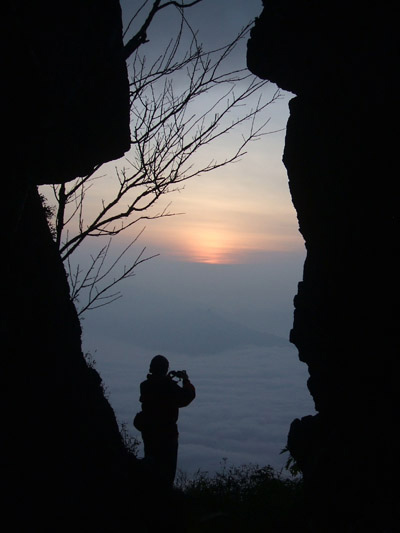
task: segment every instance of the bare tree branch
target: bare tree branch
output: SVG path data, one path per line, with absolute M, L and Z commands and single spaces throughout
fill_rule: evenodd
M 120 297 L 120 292 L 111 292 L 120 281 L 133 275 L 133 269 L 151 257 L 144 257 L 145 247 L 132 263 L 111 281 L 107 281 L 142 232 L 137 235 L 116 259 L 106 266 L 112 238 L 138 223 L 175 215 L 169 211 L 169 206 L 155 210 L 161 197 L 182 187 L 183 182 L 239 160 L 246 152 L 248 144 L 266 134 L 267 119 L 260 120 L 267 106 L 279 98 L 278 90 L 267 102 L 261 99 L 261 90 L 267 82 L 254 77 L 246 70 L 234 70 L 224 67 L 238 43 L 248 35 L 250 25 L 246 26 L 233 41 L 218 49 L 205 52 L 183 14 L 184 9 L 202 1 L 178 2 L 157 0 L 152 3 L 152 7 L 143 25 L 126 46 L 127 57 L 132 55 L 130 88 L 131 108 L 131 149 L 125 160 L 127 167 L 116 169 L 114 178 L 108 188 L 112 190 L 107 197 L 103 196 L 93 217 L 88 216 L 86 206 L 88 194 L 96 190 L 101 180 L 109 177 L 97 175 L 97 171 L 67 184 L 53 187 L 57 207 L 54 224 L 57 244 L 67 267 L 72 297 L 76 303 L 86 294 L 86 299 L 78 313 L 104 305 Z M 179 7 L 181 19 L 179 32 L 160 55 L 149 66 L 145 56 L 139 54 L 140 44 L 146 41 L 146 31 L 157 12 L 169 6 Z M 72 266 L 71 257 L 81 244 L 91 237 L 108 237 L 108 242 L 91 259 L 86 270 Z M 241 138 L 232 151 L 221 160 L 198 155 L 233 131 L 241 131 Z M 184 28 L 189 30 L 190 40 L 181 53 Z M 134 16 L 132 21 L 149 2 L 145 0 Z
M 181 4 L 175 1 L 169 1 L 163 4 L 162 5 L 161 0 L 155 0 L 151 9 L 145 21 L 139 31 L 128 41 L 124 47 L 124 59 L 128 59 L 141 45 L 147 42 L 147 31 L 156 13 L 169 6 L 174 6 L 181 10 L 188 7 L 191 7 L 201 2 L 203 0 L 195 0 L 185 4 L 182 0 Z M 133 18 L 136 18 L 137 14 L 144 6 L 148 2 L 145 2 L 136 13 Z
M 74 301 L 78 302 L 80 294 L 84 293 L 84 289 L 88 289 L 87 298 L 85 304 L 77 310 L 80 317 L 85 311 L 102 307 L 111 303 L 122 297 L 121 291 L 110 293 L 108 292 L 122 281 L 135 275 L 134 269 L 139 265 L 158 256 L 160 254 L 144 257 L 146 248 L 144 247 L 129 267 L 124 266 L 122 273 L 100 286 L 108 277 L 120 260 L 137 240 L 140 234 L 134 240 L 129 243 L 110 265 L 105 268 L 105 262 L 109 254 L 111 242 L 111 237 L 106 246 L 103 247 L 95 257 L 91 256 L 91 264 L 82 280 L 78 281 L 80 272 L 77 271 L 72 286 L 73 290 L 71 296 Z

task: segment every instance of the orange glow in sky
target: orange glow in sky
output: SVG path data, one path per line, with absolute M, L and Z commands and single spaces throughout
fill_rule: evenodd
M 234 244 L 232 241 L 232 236 L 227 232 L 215 230 L 207 230 L 205 229 L 190 236 L 187 244 L 186 255 L 191 262 L 197 262 L 213 264 L 226 264 L 235 262 L 233 253 L 235 249 Z
M 245 264 L 253 262 L 259 262 L 267 254 L 277 252 L 292 252 L 298 250 L 303 245 L 294 226 L 286 230 L 279 226 L 269 227 L 270 231 L 257 231 L 252 227 L 238 227 L 233 219 L 228 217 L 222 222 L 199 221 L 190 217 L 183 216 L 161 221 L 153 235 L 151 228 L 147 236 L 156 250 L 163 255 L 186 262 L 214 264 Z
M 291 200 L 286 171 L 282 163 L 284 130 L 249 145 L 246 155 L 238 162 L 186 182 L 184 187 L 161 199 L 151 214 L 155 215 L 164 210 L 181 215 L 139 221 L 120 236 L 125 246 L 145 229 L 137 244 L 138 249 L 145 246 L 147 255 L 157 255 L 184 262 L 214 264 L 246 264 L 263 262 L 273 253 L 304 252 L 304 242 L 298 230 L 298 221 Z M 123 157 L 120 162 L 112 162 L 98 172 L 106 177 L 97 180 L 86 200 L 84 215 L 89 219 L 93 219 L 101 208 L 103 198 L 106 202 L 114 193 L 116 180 L 114 167 L 130 166 Z M 288 112 L 288 96 L 270 110 L 276 112 L 277 128 L 285 125 Z M 217 148 L 221 154 L 230 153 L 230 139 L 224 139 Z M 214 151 L 210 151 L 210 155 L 214 156 Z

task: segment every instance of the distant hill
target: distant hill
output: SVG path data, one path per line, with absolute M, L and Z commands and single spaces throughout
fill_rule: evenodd
M 157 309 L 139 309 L 129 316 L 125 315 L 119 316 L 118 321 L 113 321 L 112 330 L 107 333 L 111 336 L 131 340 L 135 345 L 157 351 L 173 351 L 179 353 L 191 353 L 195 355 L 216 353 L 234 348 L 249 346 L 287 346 L 290 341 L 275 335 L 249 328 L 237 322 L 227 319 L 211 309 L 201 308 L 191 308 L 184 306 L 175 306 L 169 309 L 164 305 Z M 102 328 L 107 328 L 107 323 L 97 324 Z

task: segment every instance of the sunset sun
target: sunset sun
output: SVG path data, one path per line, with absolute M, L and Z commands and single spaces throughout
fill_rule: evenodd
M 196 262 L 214 264 L 226 264 L 234 262 L 233 253 L 235 249 L 232 237 L 230 236 L 228 232 L 208 229 L 210 230 L 204 230 L 194 235 L 189 244 L 188 242 L 188 254 L 192 261 Z

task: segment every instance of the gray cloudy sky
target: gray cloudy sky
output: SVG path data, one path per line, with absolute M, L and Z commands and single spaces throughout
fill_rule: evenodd
M 182 192 L 169 195 L 173 210 L 186 215 L 150 222 L 139 241 L 137 250 L 146 245 L 149 254 L 161 253 L 160 257 L 138 267 L 135 276 L 122 285 L 123 298 L 111 305 L 88 313 L 83 323 L 84 349 L 91 352 L 110 394 L 110 400 L 120 421 L 126 423 L 134 435 L 138 436 L 132 425 L 133 416 L 139 409 L 139 383 L 145 378 L 151 357 L 157 353 L 165 353 L 174 369 L 186 369 L 197 389 L 197 399 L 181 413 L 179 467 L 191 473 L 198 469 L 215 470 L 224 457 L 236 464 L 253 462 L 281 467 L 285 459 L 278 454 L 285 444 L 291 419 L 313 412 L 313 403 L 306 389 L 307 369 L 298 361 L 296 349 L 287 342 L 293 314 L 293 300 L 302 271 L 305 252 L 290 197 L 285 170 L 281 161 L 285 133 L 281 131 L 252 144 L 242 162 L 188 183 Z M 192 25 L 199 29 L 199 38 L 210 48 L 230 40 L 249 20 L 260 14 L 262 6 L 260 0 L 206 0 L 186 13 Z M 176 22 L 176 11 L 172 9 L 159 14 L 149 33 L 146 54 L 156 53 L 165 45 Z M 289 94 L 285 94 L 267 110 L 270 130 L 284 129 L 287 122 Z M 245 41 L 232 58 L 234 66 L 245 67 Z M 125 0 L 121 2 L 125 21 L 141 2 Z M 215 148 L 220 153 L 227 152 L 238 139 L 231 135 Z M 78 259 L 83 262 L 88 249 L 81 251 Z M 271 85 L 265 92 L 272 94 L 277 88 Z M 130 233 L 117 247 L 131 237 Z

